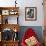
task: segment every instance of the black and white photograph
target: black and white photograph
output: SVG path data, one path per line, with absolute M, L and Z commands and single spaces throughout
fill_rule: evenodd
M 37 8 L 35 7 L 26 7 L 25 10 L 25 19 L 31 21 L 35 21 L 37 18 Z

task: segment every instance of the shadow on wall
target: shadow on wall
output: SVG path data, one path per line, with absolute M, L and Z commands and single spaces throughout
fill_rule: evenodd
M 35 31 L 40 42 L 43 43 L 43 31 L 41 26 L 21 26 L 20 28 L 19 37 L 20 43 L 22 39 L 26 30 L 29 28 L 31 28 Z

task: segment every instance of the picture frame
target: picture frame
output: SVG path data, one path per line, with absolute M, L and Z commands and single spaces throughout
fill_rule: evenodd
M 25 20 L 28 21 L 36 21 L 37 19 L 37 8 L 35 7 L 25 7 Z
M 16 15 L 18 12 L 15 10 L 10 10 L 9 13 L 11 15 Z
M 9 15 L 9 10 L 2 10 L 2 15 Z

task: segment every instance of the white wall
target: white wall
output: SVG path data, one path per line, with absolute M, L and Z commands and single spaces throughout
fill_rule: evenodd
M 43 20 L 44 20 L 43 9 L 43 5 L 42 4 L 43 0 L 17 0 L 17 4 L 18 2 L 17 7 L 18 5 L 20 9 L 19 10 L 19 16 L 20 14 L 19 19 L 19 24 L 22 26 L 43 26 L 44 25 Z M 25 7 L 37 7 L 37 21 L 25 21 Z M 9 6 L 7 7 L 11 6 L 15 6 L 15 5 L 14 1 L 16 0 L 0 0 L 0 6 L 2 7 L 6 6 L 5 7 Z

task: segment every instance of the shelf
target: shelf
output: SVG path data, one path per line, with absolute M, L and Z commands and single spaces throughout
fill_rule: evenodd
M 9 43 L 14 43 L 12 42 L 16 43 L 14 42 L 19 42 L 19 40 L 14 40 L 16 41 L 9 40 L 11 41 L 4 41 L 2 42 Z
M 6 24 L 7 23 L 7 24 L 12 24 L 13 20 L 12 19 L 10 19 L 10 21 L 9 21 L 9 15 L 11 18 L 13 16 L 16 17 L 16 19 L 13 19 L 16 20 L 14 21 L 15 23 L 13 23 L 13 24 L 18 24 L 18 16 L 19 16 L 19 7 L 0 7 L 0 24 Z M 9 23 L 11 21 L 11 23 Z M 17 17 L 16 16 L 17 16 Z M 11 20 L 12 20 L 12 21 Z
M 0 24 L 1 30 L 1 31 L 6 28 L 12 29 L 14 31 L 16 28 L 17 32 L 18 32 L 20 28 L 19 24 L 14 25 L 16 24 Z
M 18 23 L 19 11 L 19 7 L 0 7 L 0 38 L 1 36 L 0 40 L 0 44 L 1 42 L 0 46 L 18 46 L 19 39 L 18 38 L 18 33 L 20 29 L 20 27 Z M 14 20 L 14 24 L 13 22 Z M 11 17 L 11 18 L 10 19 L 10 17 Z M 5 33 L 6 33 L 6 34 L 5 35 Z M 6 37 L 7 37 L 7 38 L 6 39 Z
M 17 15 L 18 17 L 19 13 L 19 7 L 0 7 L 0 13 L 2 16 L 4 15 L 8 16 L 6 15 Z
M 18 46 L 18 42 L 16 40 L 15 42 L 13 41 L 11 42 L 2 42 L 3 44 L 3 46 Z
M 1 10 L 6 9 L 4 10 L 9 9 L 19 9 L 19 7 L 0 7 Z

